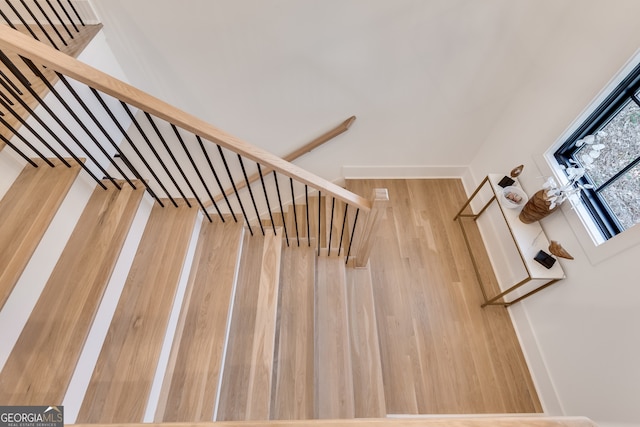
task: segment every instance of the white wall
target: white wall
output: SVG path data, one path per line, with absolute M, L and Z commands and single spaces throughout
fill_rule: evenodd
M 242 1 L 228 0 L 91 0 L 112 48 L 131 79 L 132 84 L 244 140 L 281 156 L 289 153 L 353 115 L 358 117 L 349 131 L 295 163 L 331 181 L 342 177 L 341 166 L 467 166 L 518 86 L 531 71 L 539 52 L 562 24 L 572 5 L 585 2 L 578 0 L 250 0 Z
M 532 335 L 526 335 L 523 343 L 526 352 L 534 358 L 533 374 L 543 380 L 542 395 L 554 412 L 561 411 L 566 415 L 581 415 L 590 417 L 601 425 L 640 425 L 640 332 L 640 289 L 637 278 L 637 263 L 640 258 L 640 244 L 595 264 L 591 264 L 562 212 L 542 220 L 542 225 L 550 239 L 557 240 L 576 258 L 572 261 L 560 260 L 567 275 L 566 279 L 522 302 L 511 310 L 518 328 L 527 332 L 529 320 Z M 614 1 L 597 8 L 575 8 L 571 19 L 585 24 L 582 31 L 568 31 L 558 36 L 536 60 L 536 74 L 515 93 L 503 116 L 490 133 L 470 166 L 476 185 L 487 172 L 506 173 L 521 162 L 526 165 L 521 179 L 524 188 L 531 194 L 539 188 L 547 171 L 540 171 L 536 165 L 542 153 L 555 141 L 626 62 L 640 46 L 640 27 L 636 24 L 640 11 L 640 3 L 635 1 Z

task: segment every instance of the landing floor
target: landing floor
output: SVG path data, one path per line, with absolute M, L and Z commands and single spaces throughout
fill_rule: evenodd
M 482 297 L 467 248 L 458 224 L 453 219 L 466 197 L 460 180 L 347 180 L 347 188 L 367 197 L 374 188 L 389 188 L 390 201 L 379 227 L 380 239 L 373 249 L 370 262 L 379 335 L 387 413 L 391 414 L 534 413 L 542 410 L 507 309 L 500 306 L 481 308 Z M 471 223 L 466 229 L 471 231 L 474 250 L 481 263 L 482 273 L 487 276 L 486 283 L 496 282 L 478 232 Z

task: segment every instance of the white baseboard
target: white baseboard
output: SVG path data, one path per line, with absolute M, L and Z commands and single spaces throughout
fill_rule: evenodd
M 343 176 L 347 179 L 396 179 L 443 178 L 461 178 L 469 173 L 468 167 L 464 166 L 343 166 Z
M 541 353 L 535 333 L 528 316 L 525 305 L 515 304 L 508 308 L 510 316 L 520 344 L 540 401 L 545 415 L 550 416 L 565 416 L 566 414 L 549 373 L 542 353 Z

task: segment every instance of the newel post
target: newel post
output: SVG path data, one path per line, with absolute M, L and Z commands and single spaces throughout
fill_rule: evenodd
M 361 237 L 356 254 L 356 267 L 364 267 L 368 264 L 371 250 L 375 241 L 377 225 L 379 219 L 389 200 L 388 190 L 384 188 L 373 189 L 372 199 L 372 206 L 366 221 Z

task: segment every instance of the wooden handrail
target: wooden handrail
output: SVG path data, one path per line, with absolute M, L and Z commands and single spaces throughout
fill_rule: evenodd
M 313 174 L 267 151 L 252 145 L 215 127 L 208 123 L 105 73 L 66 55 L 23 34 L 4 25 L 0 25 L 0 49 L 12 51 L 24 57 L 32 60 L 129 104 L 223 147 L 319 190 L 338 199 L 368 212 L 372 206 L 370 201 Z
M 286 161 L 291 162 L 348 130 L 357 117 L 352 116 L 339 125 L 327 132 L 326 132 L 283 158 Z M 222 194 L 220 194 L 214 198 L 216 203 L 222 201 L 225 195 L 230 196 L 236 191 L 246 187 L 248 182 L 250 184 L 260 179 L 260 174 L 256 173 L 249 177 L 247 181 L 242 181 L 236 184 L 236 188 L 229 188 Z M 268 168 L 262 170 L 262 175 L 264 176 L 272 172 L 272 169 Z M 209 202 L 204 205 L 208 207 L 213 206 L 213 202 Z
M 285 160 L 290 162 L 309 152 L 348 130 L 357 117 L 352 116 L 339 125 L 329 131 L 324 133 L 307 144 L 284 157 Z

